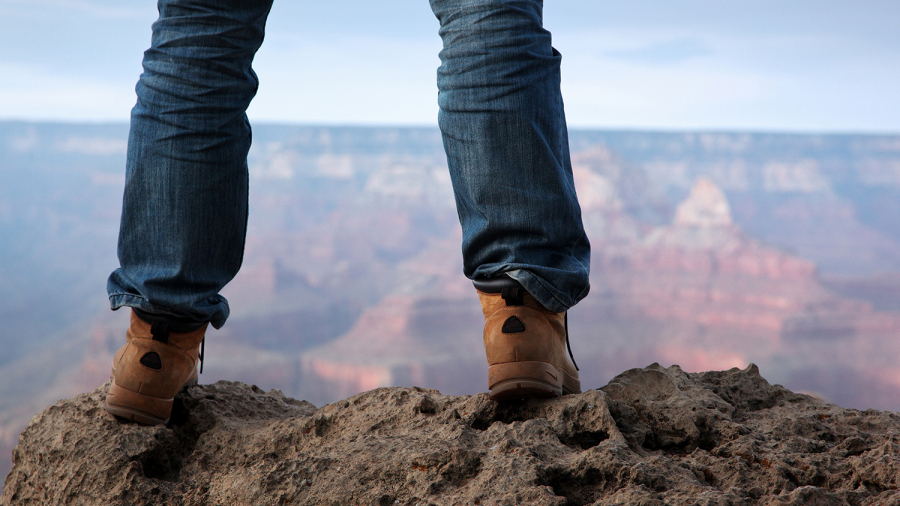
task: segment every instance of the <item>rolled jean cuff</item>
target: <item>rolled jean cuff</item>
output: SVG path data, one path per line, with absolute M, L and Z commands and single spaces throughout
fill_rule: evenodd
M 590 289 L 589 282 L 584 282 L 583 287 L 576 288 L 574 297 L 565 292 L 557 289 L 547 281 L 529 271 L 520 269 L 505 272 L 505 274 L 512 278 L 521 284 L 529 294 L 530 294 L 547 309 L 558 313 L 565 312 L 576 304 L 588 294 Z
M 189 319 L 200 323 L 209 322 L 214 328 L 218 329 L 222 327 L 230 314 L 230 310 L 227 300 L 220 296 L 213 298 L 207 299 L 206 303 L 193 306 L 191 314 L 153 304 L 138 295 L 126 293 L 110 293 L 109 297 L 111 309 L 115 311 L 123 307 L 131 307 L 150 314 L 171 316 L 180 319 Z

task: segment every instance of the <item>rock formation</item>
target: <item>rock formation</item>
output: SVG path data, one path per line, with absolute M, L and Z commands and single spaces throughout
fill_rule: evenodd
M 497 405 L 484 395 L 452 397 L 421 388 L 380 388 L 316 409 L 313 405 L 239 383 L 224 382 L 192 387 L 178 397 L 170 426 L 146 427 L 118 421 L 99 408 L 107 385 L 52 406 L 36 416 L 21 436 L 0 505 L 72 504 L 281 505 L 287 504 L 442 505 L 452 504 L 615 505 L 695 504 L 718 505 L 900 505 L 900 416 L 889 412 L 849 410 L 766 382 L 755 366 L 721 372 L 685 373 L 677 365 L 666 369 L 656 365 L 624 372 L 601 389 L 556 399 Z
M 674 223 L 678 226 L 695 226 L 706 227 L 731 225 L 733 223 L 730 206 L 724 193 L 713 181 L 706 177 L 700 177 L 695 183 L 687 199 L 677 206 Z

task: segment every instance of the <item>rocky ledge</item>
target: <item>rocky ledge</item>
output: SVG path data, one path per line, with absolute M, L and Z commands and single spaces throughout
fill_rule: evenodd
M 87 504 L 260 505 L 312 504 L 433 505 L 463 504 L 604 505 L 700 504 L 707 505 L 900 505 L 900 416 L 894 413 L 845 409 L 764 381 L 755 365 L 723 372 L 686 373 L 676 366 L 665 368 L 655 365 L 625 372 L 600 389 L 558 399 L 505 404 L 492 403 L 485 395 L 454 397 L 419 388 L 379 388 L 321 408 L 252 386 L 226 382 L 192 387 L 179 396 L 170 426 L 146 427 L 118 421 L 99 408 L 107 385 L 71 400 L 62 401 L 34 417 L 14 450 L 14 466 L 4 485 L 1 505 Z

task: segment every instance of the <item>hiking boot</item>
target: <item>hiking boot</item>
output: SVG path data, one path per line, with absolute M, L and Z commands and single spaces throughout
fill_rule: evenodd
M 571 357 L 568 341 L 566 312 L 556 313 L 546 309 L 517 282 L 510 277 L 475 281 L 485 318 L 484 343 L 489 369 L 490 398 L 495 401 L 534 397 L 552 397 L 581 392 L 577 367 Z
M 170 419 L 174 398 L 184 386 L 197 383 L 198 363 L 202 358 L 201 346 L 208 324 L 203 324 L 199 329 L 181 333 L 170 332 L 168 324 L 163 322 L 147 323 L 132 310 L 130 326 L 126 334 L 126 344 L 115 353 L 111 372 L 112 380 L 103 408 L 114 415 L 147 425 L 165 424 Z

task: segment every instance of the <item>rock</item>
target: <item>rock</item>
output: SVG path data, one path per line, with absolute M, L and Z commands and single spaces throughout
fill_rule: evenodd
M 724 193 L 712 180 L 704 176 L 697 179 L 694 184 L 687 199 L 677 206 L 674 223 L 678 226 L 689 226 L 706 227 L 727 226 L 733 223 L 730 206 Z
M 36 416 L 22 434 L 13 456 L 15 465 L 6 480 L 0 505 L 74 504 L 277 505 L 289 504 L 438 505 L 452 504 L 611 505 L 742 505 L 859 504 L 900 505 L 900 416 L 889 412 L 849 410 L 765 382 L 755 365 L 721 372 L 685 373 L 678 367 L 653 366 L 625 371 L 601 389 L 555 399 L 496 404 L 483 395 L 453 397 L 422 388 L 378 388 L 317 409 L 313 405 L 240 383 L 224 382 L 187 388 L 177 399 L 172 421 L 168 426 L 146 427 L 116 420 L 99 407 L 108 385 L 51 406 Z

